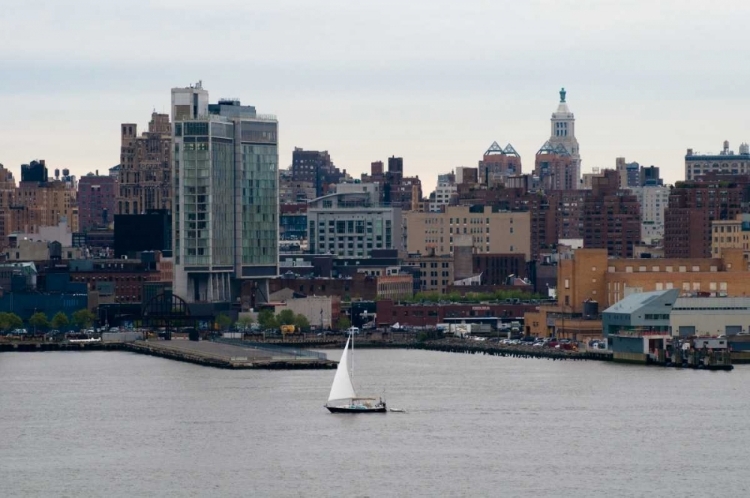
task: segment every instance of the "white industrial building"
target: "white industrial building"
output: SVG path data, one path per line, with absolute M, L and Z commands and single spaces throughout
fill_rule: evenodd
M 750 333 L 750 297 L 684 297 L 676 300 L 672 307 L 670 314 L 670 326 L 673 336 L 710 336 L 746 334 Z

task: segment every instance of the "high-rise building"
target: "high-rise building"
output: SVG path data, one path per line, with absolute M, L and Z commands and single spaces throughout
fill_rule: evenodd
M 78 183 L 78 192 L 77 196 L 79 220 L 79 230 L 86 233 L 90 228 L 106 227 L 114 221 L 116 181 L 110 176 L 99 176 L 97 171 L 96 175 L 91 173 L 81 178 Z
M 505 179 L 509 176 L 513 176 L 522 174 L 522 170 L 521 157 L 510 143 L 503 149 L 495 140 L 484 154 L 483 158 L 478 164 L 479 183 L 485 184 L 489 186 L 505 184 Z
M 116 208 L 118 214 L 138 214 L 155 209 L 172 210 L 171 165 L 172 150 L 171 145 L 171 128 L 169 115 L 153 112 L 149 124 L 148 131 L 138 136 L 137 125 L 133 123 L 125 123 L 121 125 L 121 162 L 117 177 L 119 184 L 117 190 Z
M 633 187 L 637 187 L 641 185 L 640 172 L 641 166 L 636 162 L 632 162 L 628 163 L 624 157 L 618 157 L 616 160 L 616 170 L 619 176 L 620 188 L 624 189 Z
M 278 123 L 275 116 L 258 114 L 253 106 L 242 106 L 238 100 L 221 100 L 216 104 L 209 105 L 208 93 L 199 82 L 195 86 L 172 89 L 174 206 L 173 218 L 174 242 L 174 292 L 189 302 L 227 302 L 233 299 L 247 280 L 267 300 L 267 279 L 278 274 Z
M 548 143 L 551 149 L 560 152 L 560 145 L 570 155 L 571 165 L 571 174 L 573 183 L 571 188 L 578 188 L 580 181 L 581 173 L 581 161 L 578 141 L 575 136 L 575 119 L 574 114 L 570 111 L 566 102 L 566 92 L 563 87 L 560 91 L 560 101 L 557 110 L 552 114 L 551 121 L 551 136 Z
M 580 189 L 591 190 L 593 186 L 593 180 L 595 177 L 599 177 L 603 176 L 603 173 L 599 167 L 593 167 L 591 172 L 582 174 L 581 184 Z
M 474 184 L 478 183 L 478 168 L 467 167 L 463 166 L 455 167 L 455 172 L 456 178 L 455 182 L 458 186 L 458 184 Z
M 395 175 L 403 176 L 403 157 L 398 157 L 393 156 L 388 159 L 388 173 Z
M 455 176 L 452 172 L 451 174 L 441 175 L 438 176 L 438 184 L 435 190 L 430 194 L 429 211 L 434 212 L 440 212 L 444 206 L 448 205 L 452 200 L 457 198 L 457 188 L 455 182 Z
M 659 240 L 663 240 L 664 236 L 664 214 L 667 207 L 671 188 L 654 184 L 630 189 L 637 197 L 641 210 L 641 240 L 647 244 L 652 244 Z
M 295 147 L 293 152 L 292 173 L 292 181 L 297 182 L 309 182 L 315 187 L 315 195 L 313 198 L 319 197 L 329 193 L 329 188 L 338 183 L 344 178 L 345 174 L 335 167 L 327 151 L 306 151 L 301 148 Z
M 535 159 L 535 168 L 534 173 L 539 179 L 539 183 L 541 188 L 546 191 L 557 190 L 571 190 L 579 188 L 579 176 L 577 176 L 579 171 L 578 161 L 562 143 L 554 144 L 548 140 L 537 153 Z
M 750 201 L 750 176 L 720 177 L 712 175 L 704 176 L 701 172 L 702 179 L 679 182 L 671 189 L 667 208 L 664 215 L 665 223 L 664 250 L 666 258 L 711 258 L 711 231 L 712 222 L 723 220 L 734 220 L 738 214 L 743 213 L 743 203 Z
M 620 189 L 619 184 L 620 180 L 618 172 L 614 170 L 605 170 L 603 176 L 593 179 L 593 187 L 585 198 L 583 207 L 584 247 L 588 249 L 599 248 L 607 249 L 608 253 L 611 257 L 617 257 L 628 258 L 633 257 L 635 245 L 640 241 L 641 227 L 641 216 L 637 198 L 628 191 Z
M 78 231 L 78 210 L 76 200 L 76 182 L 75 177 L 69 175 L 69 171 L 64 168 L 62 179 L 49 180 L 47 168 L 44 161 L 32 161 L 25 169 L 22 165 L 22 177 L 14 203 L 11 209 L 10 224 L 9 231 L 33 234 L 38 232 L 40 227 L 52 227 L 64 222 L 72 232 Z
M 7 236 L 11 233 L 12 221 L 12 212 L 11 207 L 17 204 L 18 191 L 13 173 L 0 164 L 0 249 L 4 248 L 7 244 Z
M 740 146 L 738 154 L 729 149 L 729 141 L 724 141 L 723 148 L 721 152 L 717 154 L 697 154 L 692 149 L 688 149 L 685 158 L 685 179 L 688 181 L 697 179 L 707 174 L 734 175 L 746 175 L 750 174 L 750 145 L 743 143 Z
M 21 182 L 29 182 L 46 183 L 48 180 L 48 171 L 45 164 L 45 160 L 33 160 L 28 164 L 23 164 L 21 167 Z
M 663 186 L 663 181 L 660 176 L 660 171 L 658 167 L 652 165 L 648 167 L 642 166 L 640 170 L 640 186 Z

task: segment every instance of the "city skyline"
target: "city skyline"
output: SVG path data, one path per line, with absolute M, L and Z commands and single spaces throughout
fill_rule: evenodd
M 19 178 L 20 164 L 43 158 L 51 168 L 68 168 L 78 176 L 119 164 L 120 123 L 134 122 L 144 129 L 149 111 L 169 112 L 169 89 L 201 80 L 216 98 L 237 96 L 280 117 L 280 168 L 289 167 L 294 147 L 329 151 L 335 164 L 356 178 L 368 170 L 370 162 L 396 155 L 404 158 L 405 173 L 423 178 L 425 194 L 433 189 L 438 175 L 460 166 L 475 167 L 490 143 L 512 144 L 522 157 L 524 172 L 531 171 L 535 154 L 549 137 L 549 118 L 557 105 L 560 86 L 567 88 L 570 110 L 576 114 L 576 134 L 581 145 L 582 173 L 597 167 L 614 167 L 616 157 L 660 167 L 667 183 L 683 179 L 685 151 L 718 152 L 726 139 L 734 150 L 750 138 L 741 110 L 749 101 L 742 89 L 750 71 L 737 63 L 748 50 L 740 32 L 722 29 L 728 17 L 735 23 L 750 19 L 750 8 L 736 5 L 721 11 L 697 2 L 665 2 L 656 10 L 648 4 L 581 6 L 574 3 L 538 1 L 527 5 L 432 2 L 405 5 L 385 2 L 376 6 L 316 5 L 289 1 L 261 7 L 223 0 L 210 12 L 197 2 L 162 1 L 155 6 L 136 2 L 126 10 L 87 2 L 60 2 L 53 7 L 28 2 L 5 13 L 0 25 L 10 40 L 0 48 L 7 69 L 0 85 L 0 102 L 10 117 L 0 125 L 0 161 Z M 730 70 L 733 78 L 696 77 Z M 715 35 L 694 41 L 697 27 Z M 504 29 L 479 29 L 489 20 Z M 184 45 L 198 33 L 201 42 Z

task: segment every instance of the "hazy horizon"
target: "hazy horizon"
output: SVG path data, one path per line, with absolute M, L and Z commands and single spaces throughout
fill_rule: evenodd
M 717 153 L 726 139 L 735 152 L 750 136 L 742 108 L 747 108 L 750 68 L 741 63 L 750 49 L 742 25 L 750 19 L 750 7 L 722 1 L 708 5 L 694 0 L 654 2 L 565 1 L 493 2 L 380 2 L 369 6 L 338 0 L 317 5 L 299 1 L 279 1 L 258 6 L 234 0 L 217 0 L 211 3 L 167 0 L 111 5 L 89 0 L 46 3 L 35 0 L 4 8 L 0 28 L 6 35 L 0 50 L 5 70 L 0 85 L 0 102 L 8 117 L 0 125 L 0 161 L 20 180 L 20 164 L 44 158 L 50 170 L 67 168 L 79 176 L 119 164 L 119 123 L 135 121 L 144 132 L 152 110 L 169 113 L 170 89 L 202 81 L 212 100 L 233 96 L 265 113 L 278 115 L 280 126 L 279 167 L 289 167 L 294 147 L 329 151 L 335 164 L 357 178 L 373 162 L 394 155 L 404 157 L 405 174 L 422 177 L 425 196 L 433 189 L 438 174 L 460 166 L 474 166 L 491 143 L 512 144 L 522 156 L 524 172 L 532 171 L 536 151 L 550 136 L 549 118 L 557 106 L 560 86 L 568 90 L 568 104 L 575 117 L 584 173 L 595 167 L 614 167 L 616 157 L 660 167 L 667 183 L 683 179 L 685 149 Z

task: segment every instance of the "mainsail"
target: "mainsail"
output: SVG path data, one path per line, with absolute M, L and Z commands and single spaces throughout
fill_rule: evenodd
M 328 402 L 336 400 L 343 400 L 357 398 L 351 381 L 348 364 L 349 346 L 350 337 L 348 338 L 336 372 L 329 396 Z

